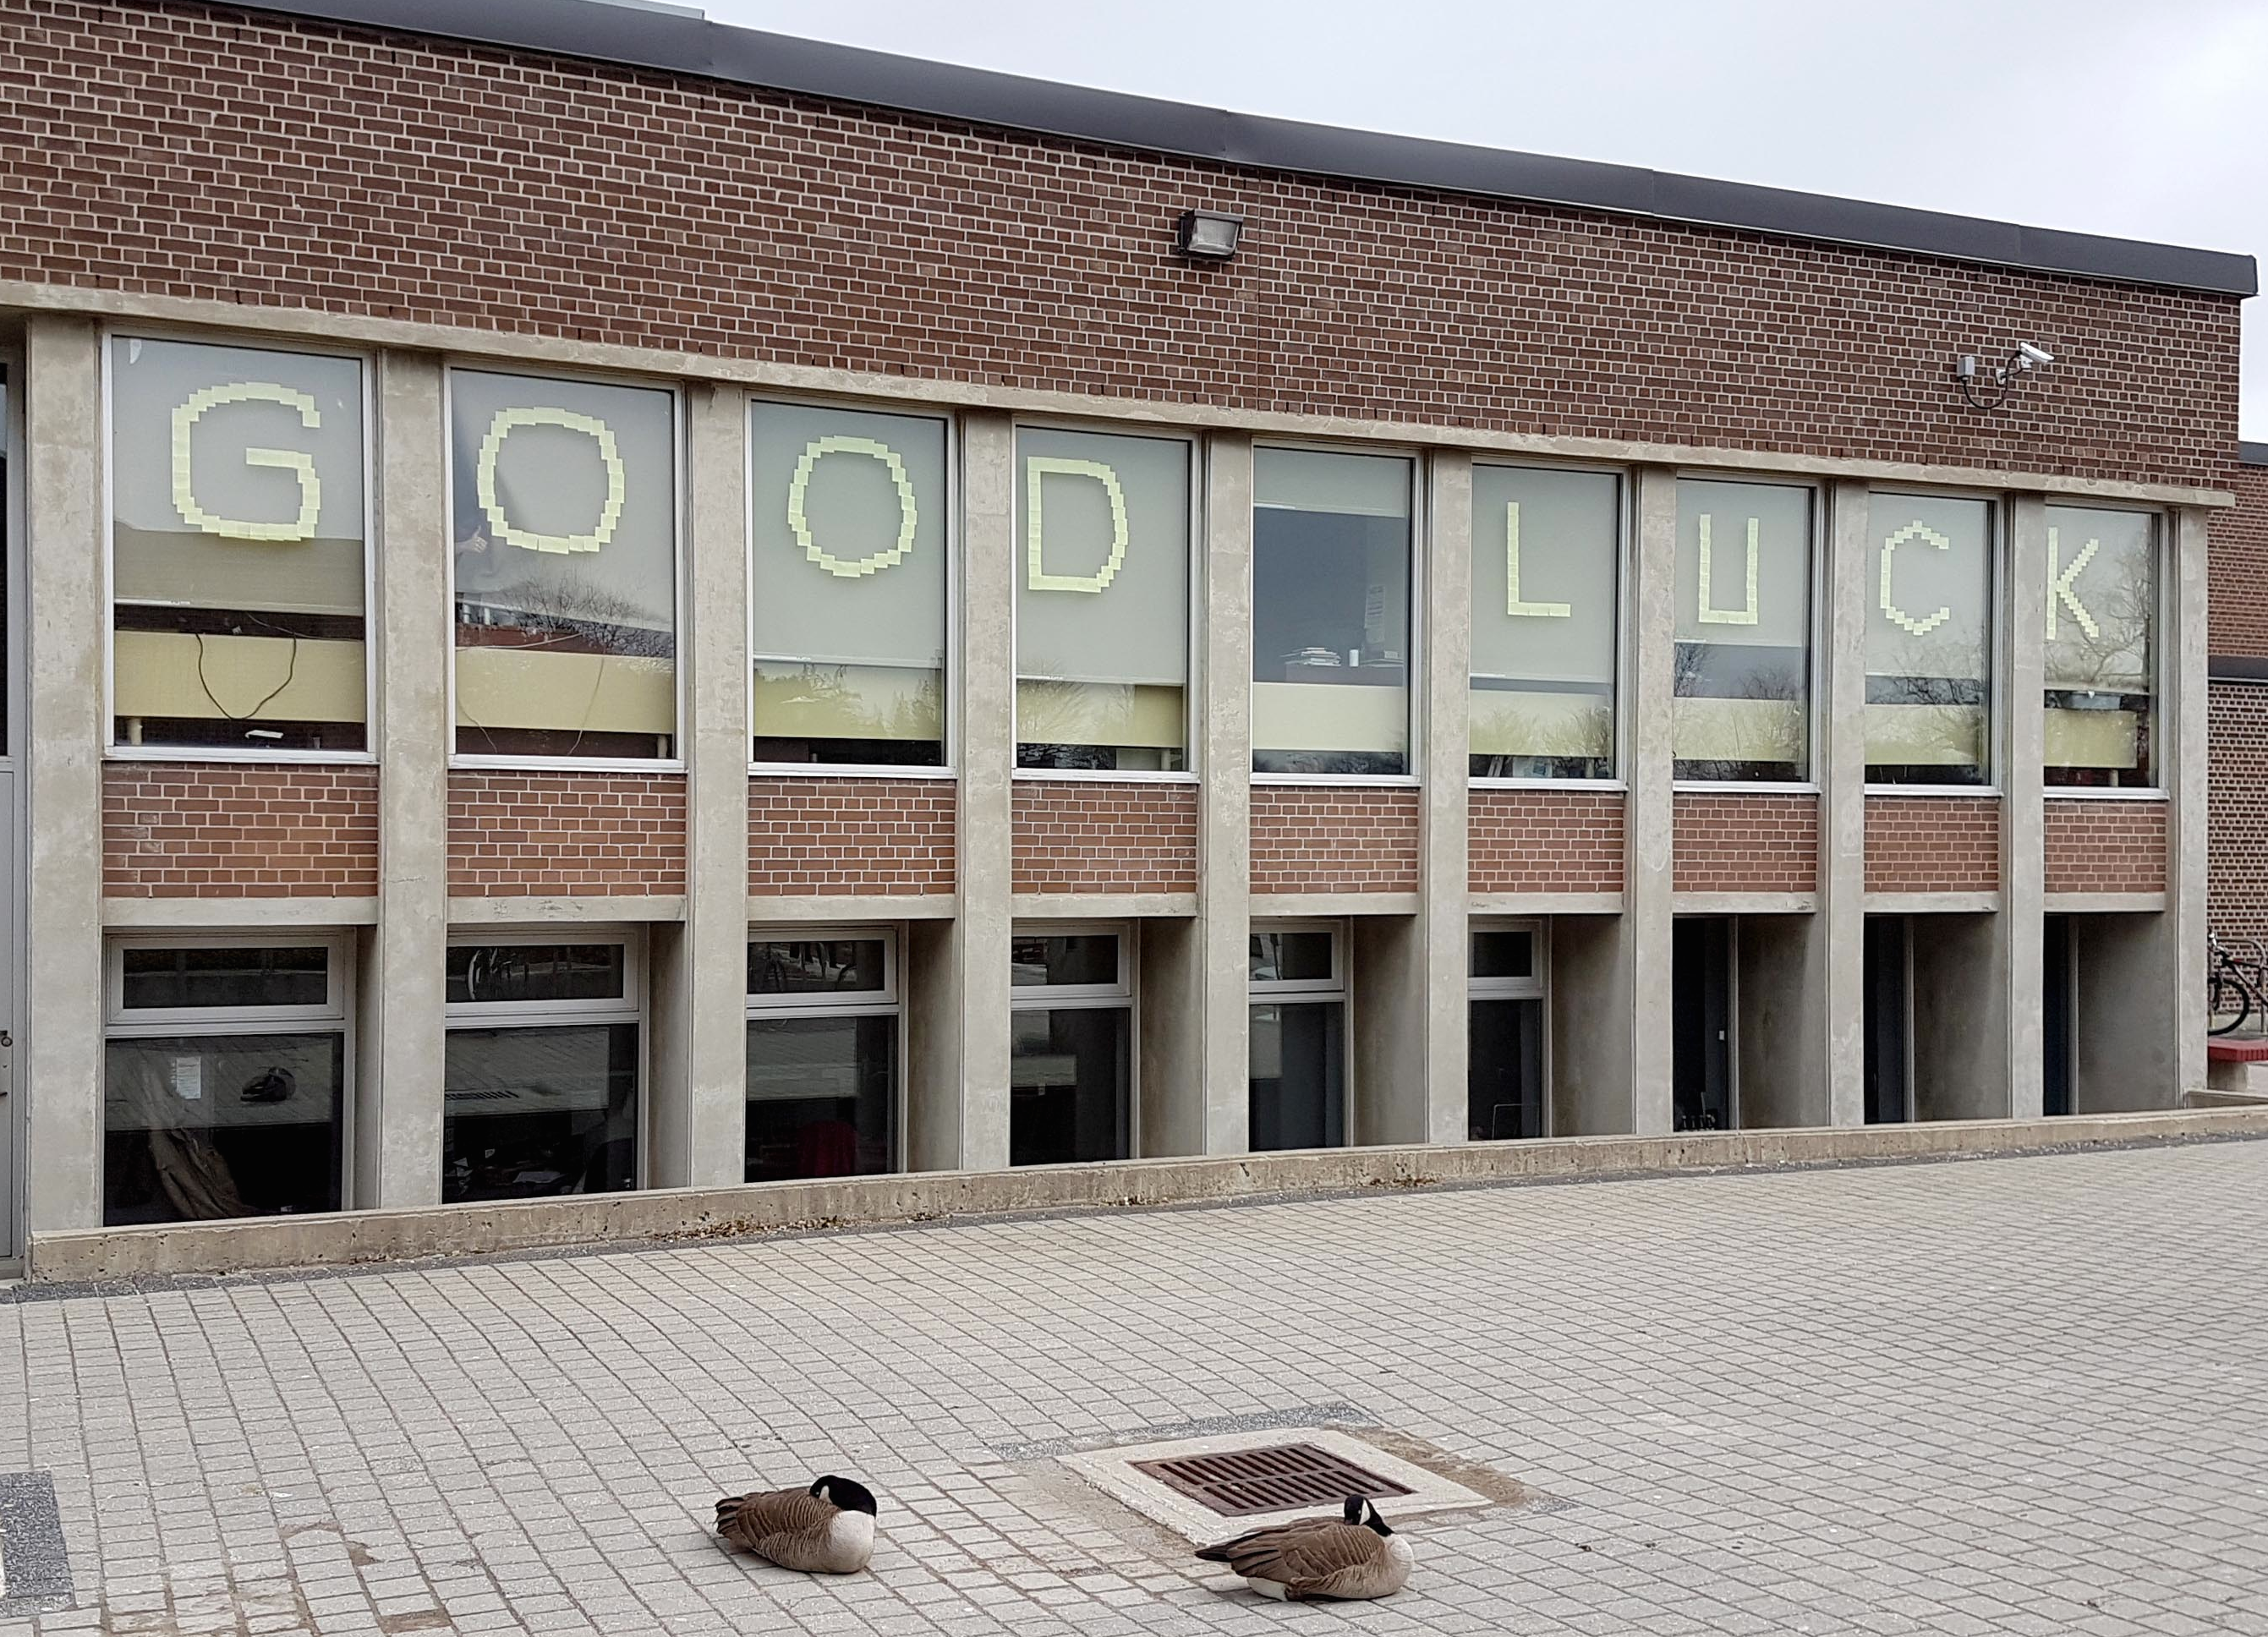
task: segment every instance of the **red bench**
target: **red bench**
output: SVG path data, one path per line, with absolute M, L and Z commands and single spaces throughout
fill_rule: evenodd
M 2268 1061 L 2268 1038 L 2252 1039 L 2234 1039 L 2224 1037 L 2208 1039 L 2207 1054 L 2209 1062 L 2257 1063 Z

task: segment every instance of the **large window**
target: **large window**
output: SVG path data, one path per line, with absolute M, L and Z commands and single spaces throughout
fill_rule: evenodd
M 109 339 L 110 510 L 113 586 L 112 732 L 117 744 L 234 751 L 361 751 L 366 748 L 365 557 L 367 512 L 363 365 L 354 358 L 117 336 Z
M 1676 566 L 1676 643 L 1673 735 L 1675 778 L 1707 781 L 1799 781 L 1808 776 L 1813 498 L 1809 489 L 1756 483 L 1680 480 Z
M 1189 445 L 1179 440 L 1024 428 L 1017 433 L 1019 571 L 1016 614 L 1018 764 L 1028 768 L 1178 771 L 1185 768 L 1191 513 Z
M 2151 512 L 2053 506 L 2046 508 L 2048 586 L 2044 633 L 2044 777 L 2050 786 L 2154 789 L 2159 781 L 2154 748 L 2160 568 L 2158 518 Z
M 578 934 L 572 940 L 549 934 L 491 935 L 477 941 L 453 942 L 447 952 L 443 1199 L 451 1202 L 627 1190 L 637 1186 L 643 977 L 638 946 L 624 935 Z
M 1616 588 L 1622 526 L 1621 480 L 1615 473 L 1483 465 L 1473 472 L 1470 771 L 1474 778 L 1604 778 L 1614 771 Z
M 451 532 L 456 617 L 455 749 L 465 756 L 667 759 L 675 754 L 678 494 L 676 396 L 664 389 L 460 370 L 449 373 L 452 465 Z
M 1985 501 L 1877 492 L 1870 500 L 1870 557 L 1867 566 L 1867 778 L 1875 783 L 1947 785 L 1982 785 L 1991 779 L 1991 689 L 1992 637 L 1992 507 Z
M 342 1206 L 347 1141 L 349 945 L 343 938 L 316 936 L 288 942 L 225 938 L 113 942 L 107 961 L 104 1215 L 106 1225 L 207 1220 L 337 1210 Z
M 1011 1162 L 1020 1165 L 1125 1159 L 1132 1154 L 1131 996 L 1128 934 L 1121 928 L 1065 926 L 1016 930 L 1012 941 Z
M 752 1182 L 880 1173 L 896 1169 L 900 1008 L 895 940 L 885 931 L 795 930 L 756 933 L 747 945 L 747 1012 L 746 1179 Z
M 1475 1141 L 1548 1136 L 1544 1061 L 1544 985 L 1542 931 L 1537 924 L 1479 924 L 1470 933 L 1469 984 L 1469 1137 Z
M 1345 1040 L 1347 1006 L 1344 927 L 1339 925 L 1260 924 L 1249 933 L 1248 1146 L 1253 1151 L 1344 1147 L 1346 1125 Z
M 1405 458 L 1262 447 L 1256 451 L 1253 561 L 1254 689 L 1252 717 L 1255 771 L 1278 774 L 1399 775 L 1409 771 L 1411 555 L 1413 463 Z
M 752 759 L 757 763 L 935 767 L 944 765 L 948 516 L 946 425 L 939 419 L 788 403 L 756 403 L 751 408 Z

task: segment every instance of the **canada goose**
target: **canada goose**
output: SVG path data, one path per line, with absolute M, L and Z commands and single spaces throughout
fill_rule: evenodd
M 873 1548 L 877 1505 L 872 1492 L 854 1479 L 828 1474 L 814 1480 L 807 1489 L 789 1489 L 720 1499 L 716 1504 L 718 1536 L 782 1567 L 807 1573 L 850 1574 L 867 1567 Z
M 1406 1583 L 1414 1560 L 1410 1547 L 1391 1530 L 1373 1504 L 1360 1495 L 1345 1498 L 1343 1519 L 1307 1518 L 1259 1530 L 1197 1552 L 1199 1560 L 1227 1563 L 1256 1592 L 1279 1600 L 1377 1598 L 1396 1592 Z

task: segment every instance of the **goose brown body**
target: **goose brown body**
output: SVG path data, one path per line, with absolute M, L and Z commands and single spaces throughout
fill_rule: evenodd
M 843 1481 L 822 1478 L 810 1488 L 762 1492 L 720 1499 L 716 1504 L 716 1533 L 726 1542 L 785 1568 L 808 1573 L 848 1574 L 865 1568 L 872 1556 L 875 1523 L 872 1498 L 858 1487 L 867 1510 L 838 1505 L 829 1489 Z
M 1409 1545 L 1387 1530 L 1373 1508 L 1359 1508 L 1352 1499 L 1348 1504 L 1349 1519 L 1307 1518 L 1256 1530 L 1198 1552 L 1199 1560 L 1225 1563 L 1261 1594 L 1285 1600 L 1368 1599 L 1388 1596 L 1406 1584 L 1413 1560 Z M 1367 1509 L 1367 1521 L 1350 1521 Z

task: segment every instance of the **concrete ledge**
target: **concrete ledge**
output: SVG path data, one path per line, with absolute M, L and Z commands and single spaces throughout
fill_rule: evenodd
M 593 1246 L 1083 1208 L 1164 1206 L 1306 1193 L 2052 1152 L 2205 1139 L 2268 1137 L 2268 1107 L 2005 1120 L 1307 1151 L 1212 1158 L 1177 1158 L 982 1172 L 934 1172 L 709 1190 L 689 1189 L 183 1225 L 154 1225 L 33 1235 L 26 1278 L 40 1284 L 380 1262 L 583 1245 Z
M 686 900 L 682 895 L 452 896 L 447 901 L 447 917 L 451 926 L 640 924 L 683 921 L 686 915 Z
M 378 899 L 375 894 L 335 896 L 104 898 L 101 918 L 105 929 L 210 930 L 263 929 L 280 926 L 330 928 L 377 924 Z

